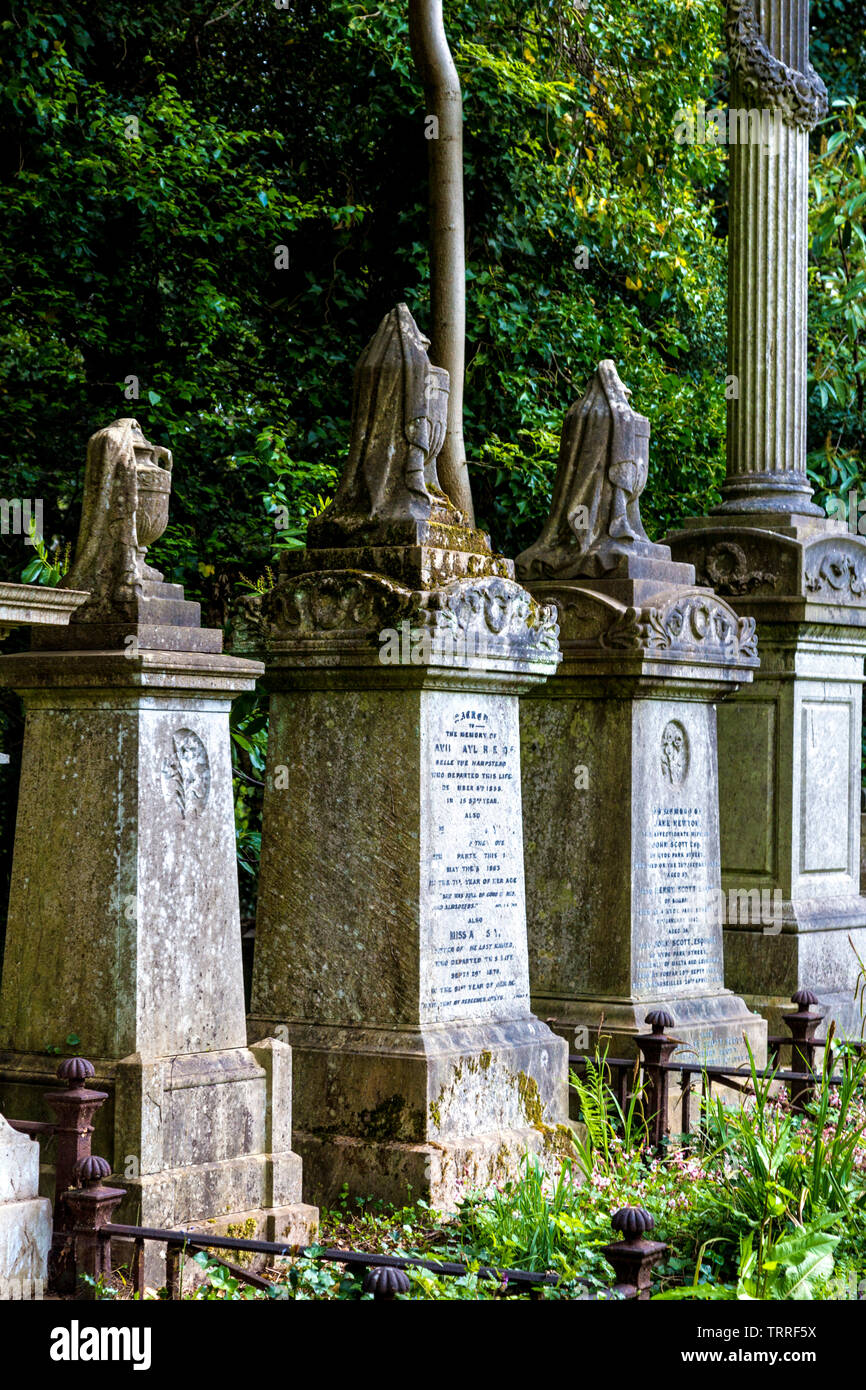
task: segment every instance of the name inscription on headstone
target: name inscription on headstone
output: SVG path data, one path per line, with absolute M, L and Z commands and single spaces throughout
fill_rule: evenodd
M 515 1003 L 528 1008 L 528 988 L 520 790 L 519 738 L 516 701 L 451 694 L 440 696 L 431 709 L 427 727 L 428 757 L 425 763 L 429 780 L 426 814 L 428 852 L 422 863 L 423 910 L 427 926 L 422 967 L 422 993 L 427 1017 L 443 1018 L 513 1015 Z
M 653 804 L 648 809 L 639 856 L 635 863 L 635 919 L 636 939 L 634 987 L 639 990 L 694 990 L 722 985 L 720 928 L 713 915 L 713 888 L 718 882 L 718 851 L 714 852 L 706 810 L 700 803 L 671 805 Z

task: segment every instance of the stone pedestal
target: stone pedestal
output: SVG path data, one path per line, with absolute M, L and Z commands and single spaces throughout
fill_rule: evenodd
M 523 876 L 518 695 L 546 680 L 558 661 L 555 622 L 513 581 L 511 564 L 491 556 L 486 537 L 465 527 L 440 492 L 431 522 L 415 526 L 415 544 L 328 547 L 328 532 L 319 528 L 320 547 L 286 559 L 278 586 L 263 598 L 246 600 L 237 622 L 235 649 L 265 655 L 271 711 L 250 1029 L 288 1038 L 295 1062 L 295 1142 L 304 1159 L 306 1183 L 317 1201 L 333 1199 L 345 1183 L 351 1192 L 403 1202 L 411 1195 L 451 1208 L 461 1189 L 517 1175 L 526 1150 L 554 1157 L 568 1137 L 558 1127 L 567 1115 L 567 1046 L 530 1013 Z
M 694 587 L 692 567 L 638 556 L 623 558 L 609 576 L 591 580 L 534 581 L 527 586 L 538 603 L 556 603 L 564 662 L 546 686 L 527 692 L 521 702 L 528 925 L 533 1008 L 579 1052 L 591 1051 L 599 1034 L 613 1056 L 632 1055 L 649 1011 L 665 1008 L 673 1016 L 680 1060 L 738 1064 L 747 1061 L 745 1034 L 760 1064 L 766 1052 L 766 1027 L 724 983 L 720 873 L 715 701 L 750 680 L 757 663 L 753 628 L 705 589 Z
M 719 711 L 719 744 L 723 889 L 738 894 L 742 910 L 726 927 L 726 982 L 765 1015 L 776 1032 L 792 994 L 803 987 L 815 991 L 826 1020 L 834 1017 L 841 1033 L 860 1037 L 861 1021 L 854 994 L 860 966 L 852 944 L 866 960 L 866 900 L 860 894 L 861 704 L 866 636 L 866 543 L 835 520 L 768 516 L 687 521 L 669 540 L 675 555 L 692 558 L 701 577 L 756 622 L 762 662 L 754 683 Z M 774 921 L 762 922 L 760 902 L 775 900 Z
M 859 967 L 849 935 L 862 956 L 866 947 L 866 902 L 859 895 L 860 690 L 866 646 L 866 542 L 812 503 L 806 468 L 808 181 L 808 133 L 827 110 L 826 88 L 809 62 L 809 0 L 757 0 L 750 6 L 732 0 L 728 13 L 728 38 L 733 76 L 732 107 L 757 109 L 773 129 L 770 142 L 732 144 L 728 296 L 729 305 L 727 470 L 722 504 L 710 518 L 690 518 L 668 539 L 676 559 L 694 563 L 699 577 L 756 622 L 762 661 L 756 683 L 721 712 L 719 737 L 723 882 L 744 901 L 737 921 L 727 923 L 726 979 L 779 1028 L 779 1010 L 797 989 L 810 988 L 844 1034 L 861 1032 L 854 993 Z M 770 926 L 760 920 L 757 902 L 763 893 L 778 899 Z
M 51 1202 L 39 1196 L 39 1145 L 24 1134 L 16 1132 L 0 1114 L 0 1301 L 38 1299 L 43 1297 L 52 1232 Z
M 219 653 L 220 634 L 182 625 L 147 625 L 151 646 L 109 650 L 112 633 L 105 631 L 100 651 L 96 623 L 73 626 L 40 640 L 67 647 L 0 658 L 0 679 L 21 693 L 27 713 L 0 1010 L 0 1088 L 6 1113 L 41 1118 L 38 1088 L 51 1085 L 57 1059 L 47 1053 L 74 1033 L 96 1067 L 95 1085 L 111 1093 L 92 1141 L 129 1192 L 117 1219 L 147 1226 L 234 1225 L 274 1238 L 304 1239 L 315 1226 L 315 1210 L 301 1205 L 301 1163 L 291 1146 L 291 1054 L 283 1041 L 246 1047 L 228 721 L 231 697 L 252 687 L 260 667 Z M 196 611 L 177 591 L 159 601 Z

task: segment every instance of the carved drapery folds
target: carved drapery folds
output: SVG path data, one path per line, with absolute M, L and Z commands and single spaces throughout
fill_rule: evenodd
M 629 406 L 630 393 L 620 380 L 613 361 L 602 360 L 584 396 L 572 406 L 565 417 L 551 511 L 539 540 L 516 559 L 518 575 L 525 581 L 549 579 L 596 578 L 612 571 L 623 556 L 639 554 L 669 559 L 669 550 L 651 544 L 641 522 L 639 501 L 648 477 L 650 422 Z
M 440 488 L 435 465 L 447 428 L 449 380 L 447 370 L 431 365 L 427 350 L 430 341 L 423 336 L 405 304 L 400 304 L 385 316 L 357 363 L 353 380 L 352 424 L 348 459 L 334 500 L 308 527 L 308 547 L 313 549 L 374 539 L 384 543 L 401 541 L 408 528 L 421 526 L 441 513 L 458 525 L 462 519 Z
M 81 519 L 74 561 L 63 581 L 64 588 L 90 590 L 90 598 L 76 614 L 76 622 L 116 616 L 141 595 L 145 581 L 162 581 L 162 574 L 145 563 L 146 549 L 161 536 L 167 524 L 172 462 L 170 450 L 147 442 L 136 419 L 121 418 L 93 435 L 88 443 Z

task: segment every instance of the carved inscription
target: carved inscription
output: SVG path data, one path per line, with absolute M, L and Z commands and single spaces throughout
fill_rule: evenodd
M 714 989 L 722 985 L 720 962 L 719 927 L 712 914 L 713 896 L 712 889 L 718 875 L 718 854 L 714 854 L 705 809 L 699 802 L 684 802 L 670 805 L 654 804 L 648 808 L 639 861 L 635 863 L 636 889 L 636 929 L 635 988 L 641 991 L 699 991 L 704 985 Z
M 427 925 L 423 985 L 428 1015 L 439 1019 L 513 1015 L 516 1003 L 528 1008 L 528 996 L 517 714 L 509 702 L 462 695 L 445 697 L 432 714 L 429 729 L 429 786 L 427 841 L 431 851 L 422 867 Z

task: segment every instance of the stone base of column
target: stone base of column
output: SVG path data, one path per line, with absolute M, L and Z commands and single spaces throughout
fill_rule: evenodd
M 746 515 L 724 519 L 690 518 L 668 540 L 676 557 L 694 562 L 699 577 L 756 622 L 761 665 L 752 684 L 718 709 L 722 884 L 728 909 L 725 926 L 725 982 L 768 1019 L 772 1032 L 786 1033 L 780 1019 L 796 989 L 809 988 L 818 996 L 826 1020 L 834 1017 L 840 1034 L 860 1037 L 861 1021 L 855 995 L 860 968 L 855 950 L 866 961 L 866 899 L 860 896 L 861 709 L 866 630 L 866 540 L 834 520 Z
M 757 1057 L 763 1057 L 766 1045 L 766 1030 L 762 1021 L 747 1005 L 743 998 L 727 990 L 702 995 L 677 997 L 669 995 L 624 999 L 598 997 L 562 999 L 533 995 L 533 1007 L 555 1032 L 567 1040 L 571 1050 L 592 1053 L 598 1041 L 600 1053 L 606 1049 L 610 1056 L 628 1057 L 638 1055 L 635 1037 L 648 1031 L 646 1016 L 652 1011 L 664 1009 L 674 1018 L 674 1024 L 666 1031 L 683 1042 L 671 1060 L 710 1065 L 740 1065 L 747 1061 L 744 1036 Z
M 474 1138 L 466 1137 L 434 1144 L 407 1144 L 339 1136 L 310 1135 L 299 1132 L 295 1137 L 318 1204 L 331 1204 L 345 1188 L 351 1196 L 370 1196 L 400 1206 L 422 1199 L 437 1210 L 454 1211 L 460 1199 L 469 1193 L 514 1180 L 524 1172 L 526 1159 L 536 1158 L 548 1173 L 560 1167 L 564 1157 L 575 1158 L 567 1126 L 561 1125 L 555 1130 L 524 1129 L 504 1130 Z
M 356 1197 L 375 1197 L 401 1205 L 420 1197 L 449 1212 L 466 1191 L 520 1176 L 525 1154 L 535 1154 L 555 1165 L 572 1154 L 569 1126 L 548 1122 L 550 1115 L 563 1114 L 563 1081 L 567 1063 L 567 1044 L 532 1016 L 507 1022 L 424 1027 L 418 1030 L 346 1029 L 288 1024 L 300 1084 L 295 1093 L 295 1144 L 303 1158 L 307 1194 L 316 1202 L 331 1202 L 345 1185 Z
M 866 963 L 866 898 L 849 901 L 830 900 L 815 907 L 815 915 L 807 915 L 804 904 L 798 904 L 798 921 L 771 937 L 762 929 L 728 928 L 725 934 L 726 978 L 734 989 L 740 980 L 743 994 L 750 1007 L 767 1019 L 771 1034 L 788 1036 L 781 1015 L 792 1010 L 791 996 L 799 989 L 811 989 L 818 997 L 816 1008 L 824 1017 L 816 1036 L 825 1038 L 829 1021 L 835 1021 L 837 1037 L 859 1040 L 864 1034 L 864 1016 L 856 996 L 860 971 L 857 955 Z
M 95 1060 L 94 1088 L 108 1091 L 110 1099 L 97 1114 L 92 1149 L 112 1163 L 112 1183 L 128 1192 L 113 1218 L 117 1223 L 167 1229 L 200 1229 L 280 1240 L 306 1244 L 315 1238 L 318 1221 L 316 1209 L 302 1203 L 301 1159 L 291 1146 L 291 1053 L 285 1043 L 270 1039 L 260 1046 L 146 1060 L 136 1056 L 113 1064 Z M 0 1086 L 9 1112 L 31 1115 L 41 1107 L 38 1087 L 56 1089 L 55 1067 L 43 1055 L 0 1055 Z M 146 1251 L 146 1281 L 154 1286 L 164 1269 L 164 1248 L 148 1244 Z M 46 1144 L 48 1161 L 42 1170 L 42 1191 L 54 1194 L 51 1146 Z
M 351 1195 L 378 1197 L 399 1205 L 421 1196 L 439 1208 L 451 1209 L 466 1191 L 519 1176 L 525 1152 L 541 1155 L 555 1163 L 571 1153 L 570 1128 L 550 1117 L 564 1116 L 567 1044 L 536 1018 L 529 1016 L 498 1023 L 459 1023 L 398 1030 L 285 1025 L 297 1066 L 294 1142 L 304 1161 L 305 1190 L 312 1201 L 330 1203 L 345 1184 Z M 254 1027 L 282 1027 L 277 1021 L 256 1017 Z
M 664 1009 L 675 1021 L 665 1032 L 681 1043 L 670 1056 L 673 1064 L 748 1066 L 750 1051 L 759 1067 L 766 1062 L 768 1024 L 754 1009 L 752 1002 L 725 990 L 693 997 L 592 998 L 561 999 L 533 995 L 533 1007 L 555 1032 L 567 1040 L 570 1051 L 582 1054 L 626 1058 L 639 1056 L 635 1036 L 649 1032 L 646 1022 L 649 1012 Z M 688 1112 L 684 1110 L 681 1077 L 674 1072 L 669 1085 L 668 1130 L 674 1136 L 696 1128 L 700 1118 L 700 1077 L 691 1076 L 691 1095 Z M 712 1093 L 736 1103 L 737 1093 L 725 1085 L 715 1084 Z M 570 1091 L 571 1119 L 580 1120 L 580 1101 L 575 1090 Z

